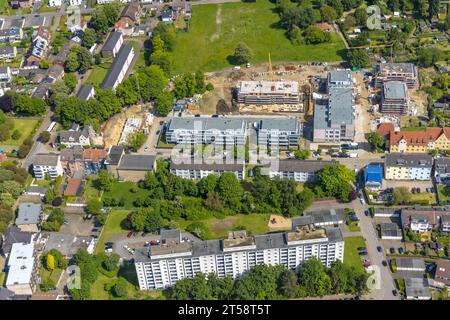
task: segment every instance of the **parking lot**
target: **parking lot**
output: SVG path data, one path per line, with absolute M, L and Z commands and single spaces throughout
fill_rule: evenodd
M 60 231 L 62 233 L 71 234 L 81 236 L 99 236 L 101 230 L 101 226 L 95 226 L 94 219 L 88 220 L 83 220 L 83 214 L 71 213 L 65 213 L 64 217 L 68 224 L 62 224 Z
M 422 192 L 426 192 L 427 187 L 428 188 L 432 188 L 433 184 L 431 180 L 423 181 L 415 181 L 417 180 L 411 181 L 405 181 L 387 180 L 383 180 L 383 189 L 387 188 L 391 188 L 406 187 L 410 190 L 413 188 L 420 188 Z

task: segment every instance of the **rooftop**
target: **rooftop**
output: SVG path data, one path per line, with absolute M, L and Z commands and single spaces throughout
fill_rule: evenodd
M 122 71 L 122 69 L 126 62 L 128 58 L 133 51 L 133 47 L 127 44 L 123 44 L 120 49 L 111 66 L 102 84 L 102 88 L 112 88 L 119 76 Z
M 103 47 L 102 46 L 102 51 L 110 51 L 114 49 L 117 43 L 120 39 L 122 37 L 122 33 L 117 31 L 112 31 L 108 37 Z
M 4 254 L 8 254 L 11 250 L 14 243 L 30 243 L 32 239 L 33 235 L 33 233 L 29 232 L 25 232 L 21 230 L 17 226 L 13 225 L 12 225 L 5 231 L 4 236 L 4 240 L 2 244 L 2 249 Z
M 445 135 L 446 139 L 450 139 L 450 128 L 448 127 L 441 128 L 435 127 L 430 127 L 423 131 L 399 131 L 397 132 L 391 131 L 389 137 L 391 145 L 397 145 L 401 140 L 405 140 L 408 145 L 425 146 L 439 138 L 441 135 Z
M 334 165 L 339 164 L 335 161 L 315 160 L 302 160 L 287 159 L 283 160 L 279 160 L 279 172 L 306 172 L 313 173 L 319 171 L 328 165 Z
M 406 278 L 405 280 L 405 284 L 406 296 L 408 297 L 412 297 L 431 298 L 431 294 L 429 290 L 428 284 L 426 279 L 420 278 Z
M 448 285 L 450 285 L 450 260 L 446 260 L 440 259 L 436 262 L 435 279 L 435 280 L 442 281 Z
M 40 204 L 32 203 L 22 203 L 19 205 L 18 214 L 15 223 L 17 225 L 19 225 L 36 224 L 40 222 L 41 214 L 41 206 Z
M 300 127 L 300 124 L 297 118 L 292 117 L 290 118 L 283 118 L 285 119 L 277 118 L 265 118 L 261 120 L 260 125 L 260 130 L 267 130 L 271 131 L 274 130 L 285 131 L 298 132 Z
M 309 216 L 311 217 L 314 224 L 333 223 L 345 222 L 346 218 L 346 214 L 344 209 L 340 208 L 331 208 L 329 209 L 317 210 L 303 213 L 305 216 Z M 293 222 L 294 223 L 294 220 L 292 220 Z M 294 224 L 293 226 L 294 229 Z
M 402 237 L 402 231 L 398 226 L 396 223 L 381 223 L 380 226 L 380 231 L 382 236 L 391 237 Z
M 329 85 L 338 82 L 350 82 L 352 85 L 352 75 L 351 71 L 347 70 L 336 70 L 334 71 L 330 71 L 328 74 L 328 83 Z
M 222 171 L 232 171 L 230 172 L 240 171 L 244 170 L 245 163 L 213 163 L 209 164 L 202 161 L 202 163 L 196 163 L 191 159 L 182 162 L 178 159 L 180 163 L 170 161 L 170 170 L 209 170 L 214 171 L 218 170 Z
M 156 156 L 152 155 L 132 154 L 124 154 L 121 159 L 118 165 L 118 170 L 134 170 L 143 171 L 141 170 L 149 171 L 153 170 L 154 164 L 156 160 Z
M 400 259 L 396 259 L 396 262 L 397 268 L 402 268 L 413 269 L 411 268 L 418 269 L 423 269 L 421 270 L 425 271 L 425 263 L 423 259 L 405 258 L 398 258 Z
M 406 83 L 402 82 L 392 81 L 388 81 L 390 82 L 385 82 L 383 85 L 383 95 L 385 100 L 388 99 L 403 99 L 401 100 L 407 99 L 408 94 L 407 87 Z
M 55 166 L 59 163 L 58 162 L 60 156 L 58 154 L 54 153 L 50 153 L 46 154 L 38 154 L 34 156 L 33 161 L 33 165 L 40 165 Z
M 384 63 L 379 66 L 381 74 L 393 74 L 406 73 L 415 74 L 415 68 L 414 64 L 410 63 Z
M 293 95 L 298 95 L 299 90 L 298 87 L 298 82 L 294 81 L 241 81 L 238 83 L 239 93 L 241 94 L 264 95 L 264 94 Z
M 81 248 L 87 249 L 93 240 L 92 237 L 81 236 L 77 236 L 70 234 L 66 234 L 58 232 L 52 232 L 45 235 L 47 238 L 44 251 L 47 252 L 53 249 L 56 249 L 61 252 L 64 256 L 69 257 L 73 256 L 77 251 Z
M 84 101 L 87 101 L 89 96 L 94 88 L 93 87 L 92 85 L 88 85 L 84 84 L 84 86 L 83 84 L 77 94 L 77 98 Z
M 26 284 L 30 283 L 33 271 L 34 261 L 34 243 L 23 244 L 25 243 L 14 243 L 11 250 L 8 261 L 9 270 L 6 282 L 6 287 L 19 284 Z
M 116 146 L 111 146 L 108 152 L 108 164 L 113 165 L 118 165 L 119 162 L 121 158 L 124 153 L 124 147 L 122 146 L 114 145 Z
M 432 168 L 433 159 L 431 155 L 423 153 L 411 153 L 407 154 L 403 153 L 390 153 L 385 155 L 385 166 L 388 167 L 427 167 Z

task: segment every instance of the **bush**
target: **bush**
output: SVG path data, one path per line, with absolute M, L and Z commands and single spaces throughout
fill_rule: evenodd
M 213 91 L 214 89 L 214 87 L 212 83 L 208 83 L 206 86 L 206 90 L 209 91 Z
M 395 273 L 397 272 L 396 259 L 391 259 L 390 262 L 392 272 Z
M 117 297 L 125 297 L 127 294 L 127 288 L 128 284 L 126 280 L 123 278 L 119 278 L 115 285 L 113 286 L 111 290 L 113 295 Z
M 62 198 L 60 197 L 55 197 L 52 201 L 52 206 L 56 207 L 61 206 L 62 202 Z

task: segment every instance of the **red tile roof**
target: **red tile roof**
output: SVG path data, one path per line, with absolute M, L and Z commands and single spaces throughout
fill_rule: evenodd
M 450 260 L 445 260 L 441 259 L 436 262 L 435 280 L 441 282 L 446 283 L 444 284 L 450 285 Z
M 325 22 L 321 22 L 323 23 L 317 23 L 315 26 L 322 30 L 327 31 L 332 29 L 332 26 L 329 24 Z
M 378 125 L 377 132 L 384 138 L 388 136 L 391 131 L 394 131 L 395 127 L 393 123 L 382 123 Z
M 103 149 L 98 149 L 88 148 L 90 149 L 85 149 L 83 152 L 83 161 L 94 162 L 98 162 L 105 159 L 107 155 L 107 150 Z
M 450 138 L 450 127 L 444 128 L 428 128 L 424 131 L 404 131 L 396 132 L 390 131 L 390 144 L 394 145 L 398 144 L 400 140 L 405 139 L 407 144 L 411 145 L 426 146 L 428 143 L 433 142 L 440 136 L 444 133 L 447 138 Z
M 80 187 L 81 189 L 82 180 L 80 179 L 71 179 L 68 183 L 64 192 L 64 195 L 67 196 L 75 196 L 79 195 Z

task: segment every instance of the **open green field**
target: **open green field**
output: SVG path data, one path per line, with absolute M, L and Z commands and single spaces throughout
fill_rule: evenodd
M 103 228 L 101 235 L 96 246 L 95 252 L 97 253 L 104 252 L 104 245 L 106 242 L 111 240 L 114 235 L 119 234 L 125 234 L 130 230 L 123 229 L 121 225 L 122 221 L 125 220 L 130 211 L 126 210 L 111 210 L 107 218 L 106 223 Z
M 333 33 L 331 42 L 317 45 L 293 45 L 285 35 L 285 30 L 278 26 L 279 18 L 278 14 L 274 11 L 275 5 L 267 0 L 261 0 L 251 3 L 236 3 L 201 5 L 193 7 L 189 31 L 177 33 L 173 54 L 174 58 L 174 69 L 178 72 L 191 72 L 201 69 L 205 71 L 210 71 L 232 66 L 234 50 L 239 42 L 244 42 L 253 50 L 254 57 L 251 62 L 255 63 L 268 62 L 269 51 L 272 61 L 340 61 L 345 47 L 338 35 Z
M 106 75 L 112 64 L 112 62 L 103 62 L 102 64 L 98 65 L 94 65 L 94 66 L 87 80 L 86 79 L 86 84 L 90 84 L 94 86 L 100 86 L 102 83 Z
M 416 203 L 418 202 L 422 203 L 423 202 L 428 201 L 428 204 L 435 204 L 436 202 L 436 198 L 435 194 L 431 193 L 414 193 L 416 194 L 411 194 L 411 198 L 410 202 L 412 203 Z
M 345 245 L 344 252 L 344 264 L 348 266 L 353 266 L 358 270 L 362 272 L 364 272 L 364 268 L 361 262 L 361 259 L 358 253 L 357 247 L 366 247 L 365 239 L 363 237 L 359 236 L 357 237 L 348 237 L 344 238 Z
M 5 141 L 0 142 L 0 146 L 6 145 L 9 146 L 19 146 L 22 144 L 23 140 L 27 138 L 31 133 L 37 124 L 39 120 L 34 119 L 18 118 L 14 118 L 13 120 L 14 124 L 14 128 L 11 132 L 11 133 L 16 129 L 20 131 L 21 135 L 20 139 L 16 140 L 11 139 L 11 138 Z
M 101 192 L 93 186 L 93 181 L 92 179 L 88 179 L 86 182 L 84 192 L 84 196 L 88 202 L 91 199 L 100 199 L 101 197 Z
M 104 193 L 103 197 L 113 198 L 118 199 L 124 198 L 124 208 L 129 209 L 134 208 L 133 203 L 136 199 L 141 198 L 148 196 L 151 192 L 148 190 L 137 187 L 135 183 L 129 181 L 125 182 L 115 182 L 112 186 L 110 191 Z

